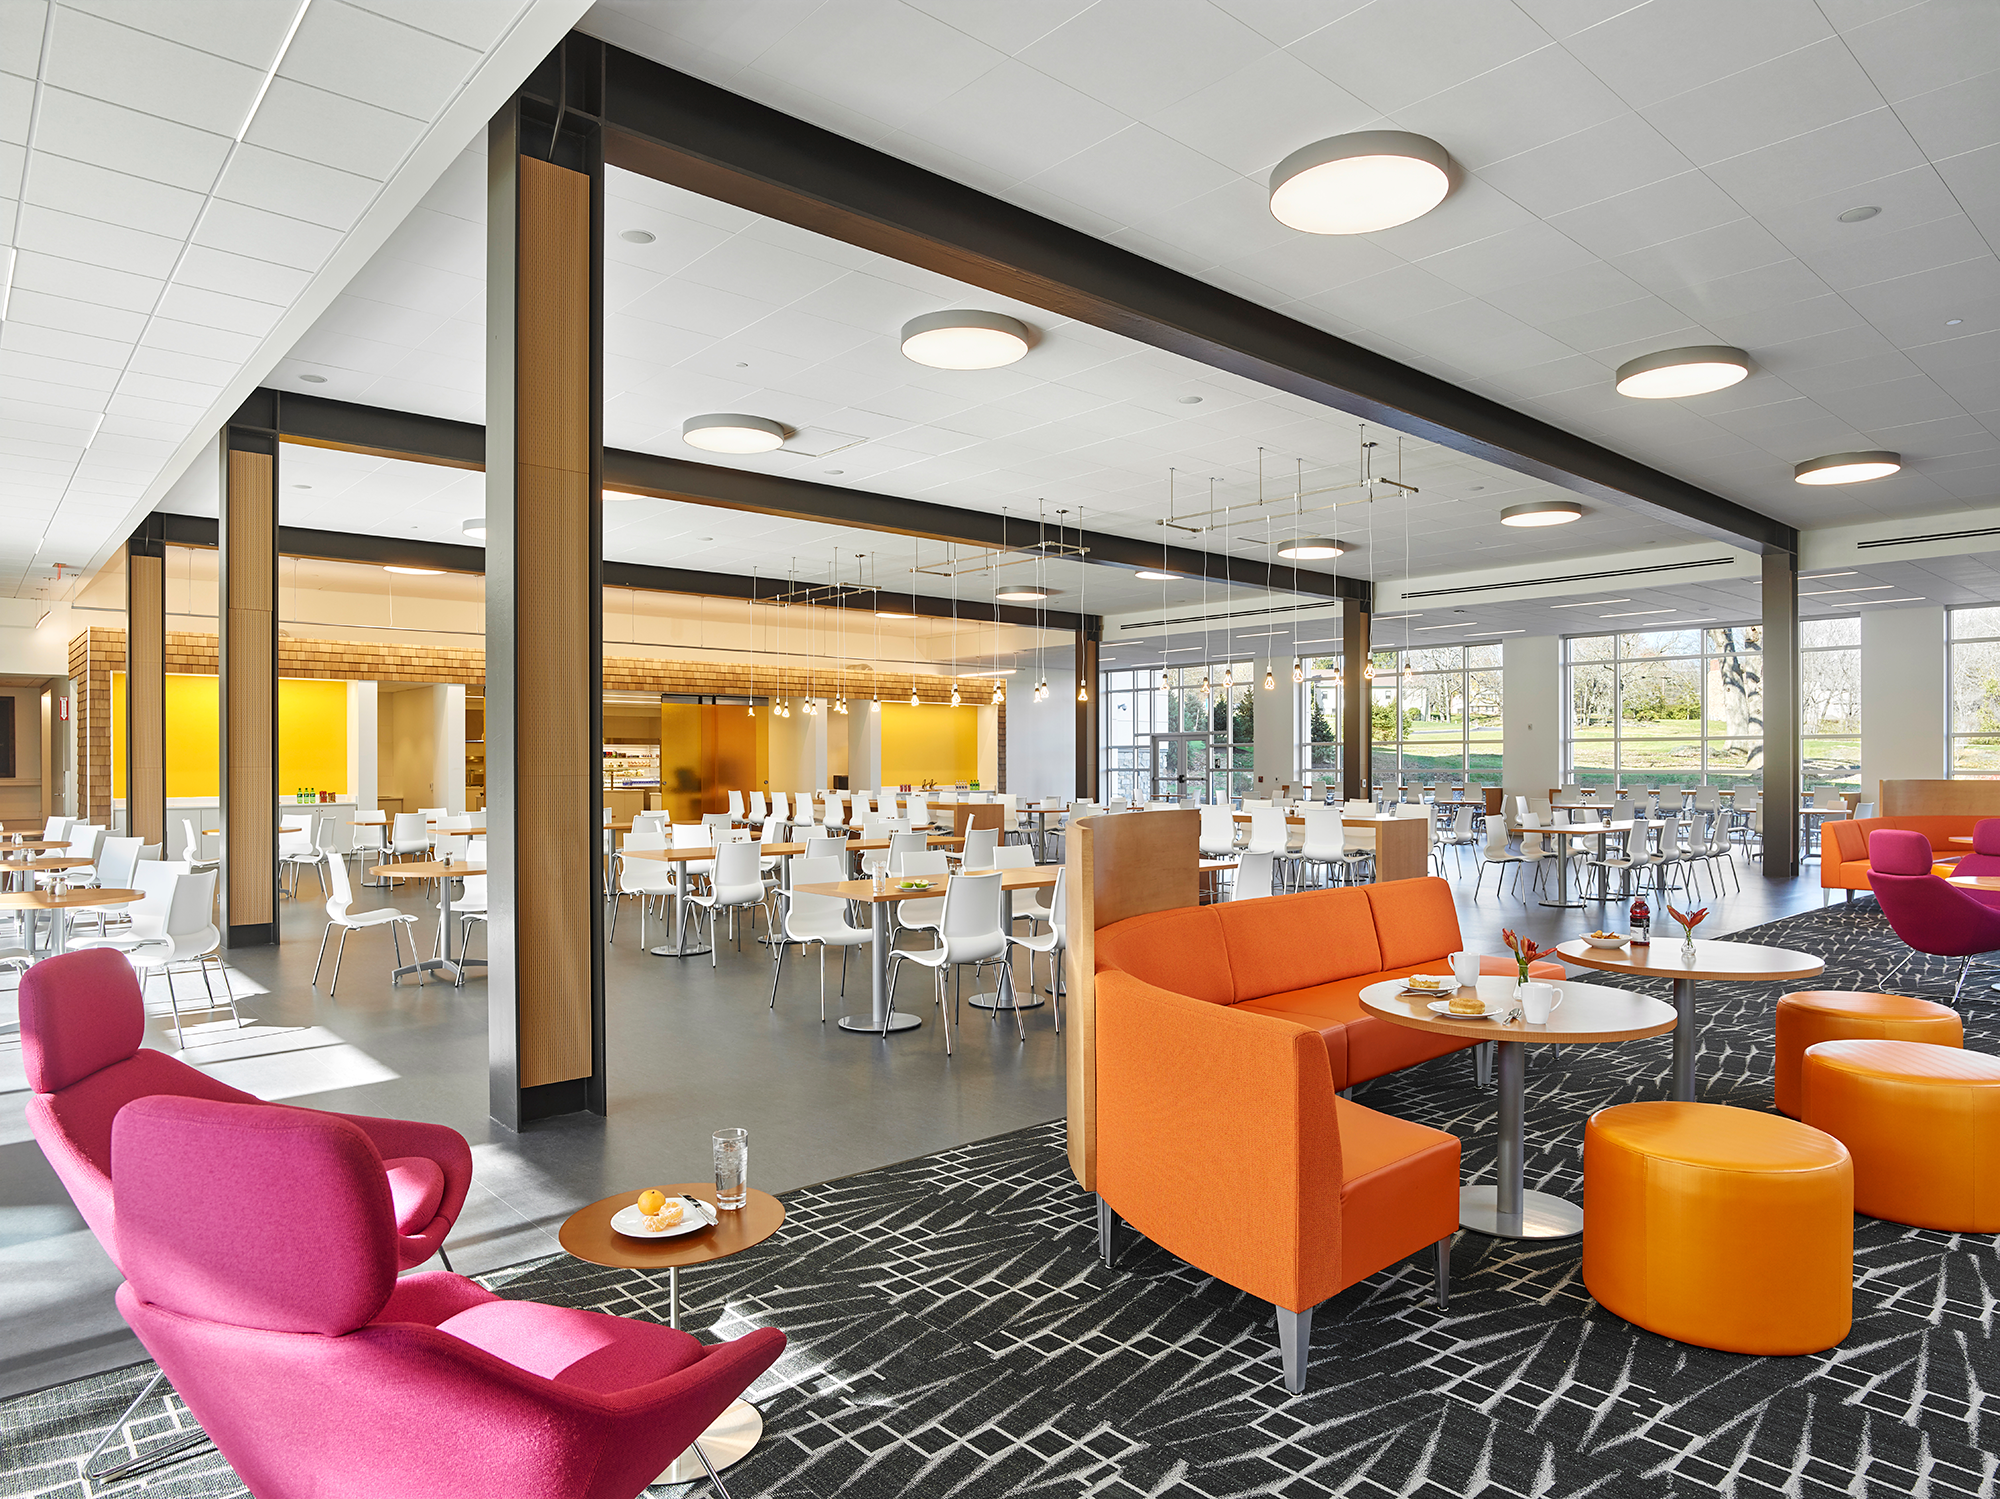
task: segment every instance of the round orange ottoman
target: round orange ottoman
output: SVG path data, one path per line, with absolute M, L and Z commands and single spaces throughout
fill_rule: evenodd
M 2000 1233 L 2000 1057 L 1948 1046 L 1896 1040 L 1840 1040 L 1817 1043 L 1806 1052 L 1802 1072 L 1804 1122 L 1840 1140 L 1852 1155 L 1856 1211 L 1891 1222 L 1955 1232 Z
M 1777 1005 L 1774 1082 L 1775 1104 L 1779 1111 L 1795 1118 L 1801 1117 L 1800 1062 L 1807 1048 L 1821 1041 L 1855 1039 L 1893 1039 L 1962 1047 L 1963 1027 L 1957 1012 L 1937 1003 L 1899 995 L 1834 991 L 1805 991 L 1782 996 Z
M 1837 1139 L 1793 1120 L 1732 1107 L 1699 1103 L 1649 1102 L 1611 1106 L 1591 1116 L 1585 1131 L 1583 1273 L 1587 1289 L 1603 1306 L 1628 1321 L 1671 1339 L 1726 1351 L 1757 1355 L 1808 1354 L 1840 1343 L 1851 1327 L 1853 1294 L 1853 1175 L 1847 1152 Z

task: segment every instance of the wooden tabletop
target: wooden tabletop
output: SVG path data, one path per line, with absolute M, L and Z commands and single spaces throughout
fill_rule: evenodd
M 675 1237 L 655 1240 L 629 1237 L 616 1232 L 609 1224 L 614 1213 L 635 1203 L 643 1187 L 608 1197 L 574 1212 L 559 1230 L 559 1244 L 571 1256 L 602 1266 L 649 1271 L 696 1266 L 728 1257 L 766 1241 L 785 1222 L 785 1209 L 775 1196 L 750 1188 L 743 1208 L 730 1212 L 719 1212 L 717 1225 Z M 665 1183 L 656 1188 L 668 1196 L 693 1196 L 713 1206 L 716 1195 L 712 1183 Z
M 694 845 L 682 847 L 658 848 L 637 848 L 625 847 L 618 850 L 621 856 L 676 862 L 713 858 L 718 848 L 728 845 Z M 750 842 L 750 846 L 758 848 L 762 856 L 803 856 L 806 852 L 806 845 L 802 843 L 760 843 Z
M 1953 876 L 1947 877 L 1950 884 L 1970 889 L 1991 890 L 2000 890 L 2000 876 L 1979 875 Z
M 1825 962 L 1808 954 L 1780 948 L 1715 940 L 1696 940 L 1696 958 L 1692 966 L 1681 961 L 1681 942 L 1677 932 L 1655 931 L 1651 945 L 1597 950 L 1578 938 L 1558 945 L 1553 953 L 1567 963 L 1599 970 L 1662 978 L 1758 981 L 1788 981 L 1814 976 L 1824 971 Z
M 65 869 L 90 866 L 93 861 L 81 858 L 51 856 L 37 858 L 17 867 L 37 871 L 57 871 Z
M 1449 998 L 1452 991 L 1433 995 L 1403 995 L 1398 979 L 1364 987 L 1358 999 L 1367 1013 L 1397 1025 L 1478 1041 L 1498 1039 L 1536 1043 L 1600 1043 L 1644 1038 L 1672 1031 L 1678 1018 L 1674 1009 L 1663 1001 L 1628 991 L 1574 981 L 1553 983 L 1562 1000 L 1545 1025 L 1531 1025 L 1519 1019 L 1505 1022 L 1438 1015 L 1427 1008 L 1431 1002 Z M 1490 1004 L 1510 1000 L 1515 982 L 1513 975 L 1483 977 L 1477 989 Z
M 49 890 L 18 891 L 0 893 L 0 909 L 20 909 L 47 910 L 127 904 L 145 899 L 145 892 L 134 889 L 84 887 L 70 890 L 59 895 Z
M 1969 835 L 1951 835 L 1948 841 L 1959 843 L 1971 844 L 1975 841 L 1973 837 Z
M 69 842 L 65 840 L 52 840 L 35 839 L 17 841 L 6 844 L 3 851 L 10 856 L 17 852 L 26 852 L 69 847 Z
M 869 879 L 797 885 L 793 892 L 829 896 L 872 904 L 912 899 L 937 898 L 943 895 L 950 876 L 913 876 L 931 880 L 930 888 L 920 890 L 901 890 L 896 888 L 898 876 L 890 878 L 885 889 L 877 891 Z M 999 870 L 1003 892 L 1053 887 L 1061 866 L 1046 865 Z M 979 874 L 991 871 L 974 871 Z
M 1599 836 L 1611 833 L 1632 831 L 1636 823 L 1631 820 L 1557 824 L 1548 826 L 1524 827 L 1517 830 L 1525 834 L 1553 834 L 1559 836 Z
M 486 867 L 457 862 L 448 865 L 441 861 L 410 861 L 377 865 L 367 872 L 376 877 L 429 879 L 474 877 L 486 875 Z

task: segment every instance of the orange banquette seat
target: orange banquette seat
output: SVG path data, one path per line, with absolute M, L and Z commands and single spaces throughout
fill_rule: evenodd
M 1880 828 L 1921 832 L 1930 842 L 1935 859 L 1934 873 L 1948 876 L 1954 871 L 1945 858 L 1971 852 L 1970 844 L 1954 845 L 1949 841 L 1953 836 L 1971 837 L 1976 824 L 1987 814 L 1963 815 L 1940 814 L 1860 819 L 1829 819 L 1822 823 L 1820 864 L 1822 888 L 1869 892 L 1867 834 Z
M 1329 1296 L 1434 1245 L 1439 1301 L 1448 1292 L 1448 1250 L 1458 1217 L 1459 1145 L 1455 1137 L 1339 1098 L 1339 1089 L 1471 1044 L 1377 1021 L 1361 1012 L 1357 995 L 1367 984 L 1421 970 L 1440 972 L 1461 939 L 1449 885 L 1439 878 L 1420 879 L 1149 913 L 1095 932 L 1096 1183 L 1101 1252 L 1111 1264 L 1118 1217 L 1188 1264 L 1276 1307 L 1284 1385 L 1302 1390 L 1313 1309 Z

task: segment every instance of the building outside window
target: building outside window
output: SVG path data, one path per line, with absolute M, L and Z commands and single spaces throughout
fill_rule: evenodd
M 1587 786 L 1666 789 L 1706 783 L 1727 787 L 1762 786 L 1763 748 L 1761 625 L 1736 625 L 1705 629 L 1658 630 L 1566 639 L 1563 666 L 1568 707 L 1564 729 L 1564 779 Z
M 1306 659 L 1307 680 L 1298 686 L 1297 724 L 1299 732 L 1295 768 L 1309 798 L 1321 801 L 1330 788 L 1338 794 L 1341 787 L 1341 721 L 1343 689 L 1338 674 L 1339 660 L 1330 657 Z
M 1254 793 L 1254 719 L 1256 687 L 1250 660 L 1166 668 L 1169 686 L 1162 687 L 1162 669 L 1101 672 L 1099 686 L 1101 795 L 1141 802 L 1159 797 L 1211 804 Z
M 1495 644 L 1377 650 L 1372 656 L 1375 677 L 1371 684 L 1371 785 L 1388 791 L 1406 782 L 1414 786 L 1444 780 L 1499 785 L 1502 778 L 1503 719 L 1501 647 Z
M 1801 621 L 1801 667 L 1800 686 L 1803 782 L 1806 790 L 1829 784 L 1851 791 L 1860 787 L 1860 619 L 1848 617 Z
M 1982 607 L 1947 610 L 1951 707 L 1950 772 L 1953 777 L 2000 778 L 2000 608 Z

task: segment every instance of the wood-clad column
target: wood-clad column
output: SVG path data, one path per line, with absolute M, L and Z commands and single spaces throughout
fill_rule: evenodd
M 275 393 L 261 392 L 239 411 L 228 429 L 219 512 L 219 737 L 222 925 L 226 946 L 272 945 L 278 940 L 276 820 L 277 796 L 276 621 L 278 450 Z
M 489 1067 L 491 1116 L 508 1127 L 560 1113 L 605 1111 L 601 849 L 601 352 L 602 154 L 593 119 L 599 53 L 581 37 L 570 39 L 493 121 L 489 134 L 487 460 L 487 817 L 490 878 Z M 537 95 L 561 89 L 565 103 L 558 130 Z
M 1769 879 L 1792 879 L 1799 873 L 1801 853 L 1800 797 L 1802 788 L 1799 631 L 1796 553 L 1771 551 L 1762 557 L 1761 701 L 1764 737 L 1762 818 L 1763 872 Z
M 164 543 L 156 515 L 128 540 L 127 570 L 126 767 L 126 835 L 139 837 L 147 844 L 165 844 L 166 818 L 165 798 L 164 611 Z
M 1371 613 L 1360 601 L 1350 598 L 1342 601 L 1342 681 L 1341 752 L 1343 799 L 1360 799 L 1368 797 L 1372 730 L 1370 693 L 1365 671 L 1370 655 Z
M 1095 801 L 1099 790 L 1099 673 L 1098 664 L 1102 621 L 1087 615 L 1084 628 L 1076 632 L 1076 676 L 1079 687 L 1087 689 L 1088 700 L 1075 702 L 1075 795 L 1081 799 Z

